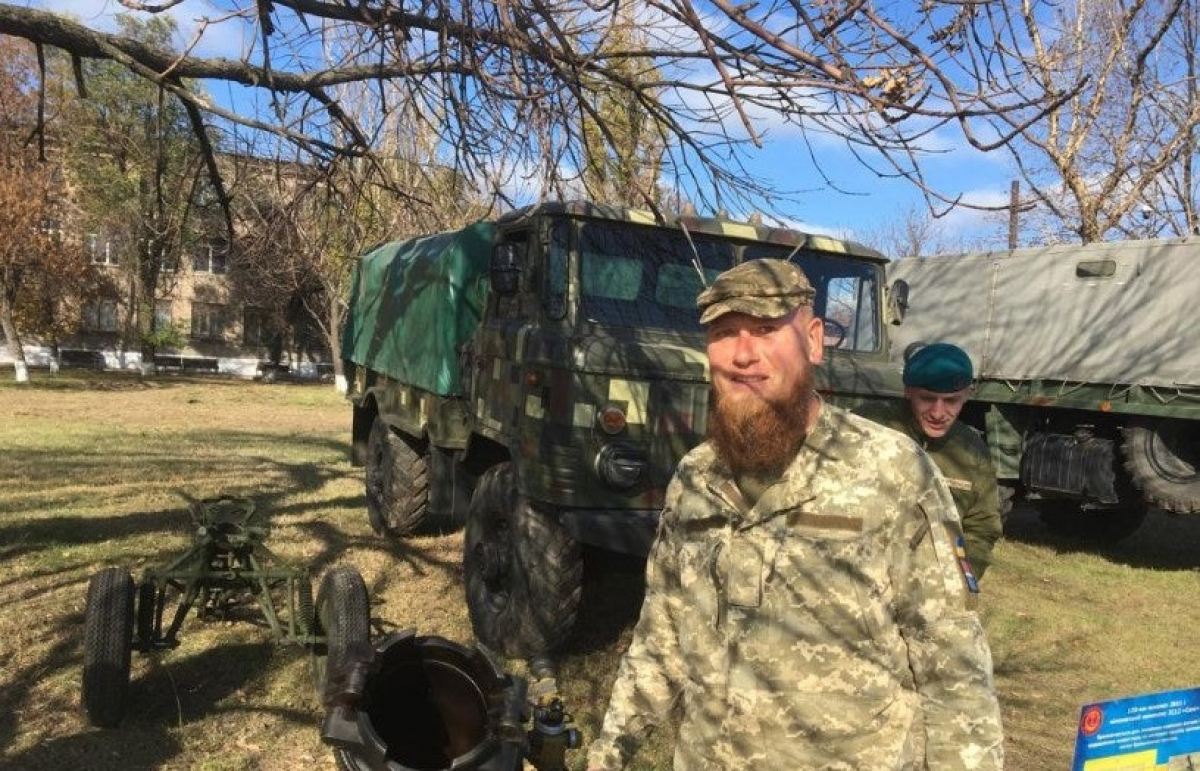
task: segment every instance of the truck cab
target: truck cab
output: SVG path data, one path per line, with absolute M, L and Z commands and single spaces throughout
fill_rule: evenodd
M 883 256 L 857 244 L 758 223 L 684 215 L 666 216 L 585 202 L 545 203 L 507 214 L 492 222 L 485 270 L 471 279 L 479 301 L 479 322 L 452 358 L 460 370 L 457 391 L 433 398 L 417 389 L 403 399 L 376 391 L 409 389 L 391 378 L 383 386 L 367 362 L 347 360 L 361 387 L 354 389 L 356 440 L 378 448 L 397 444 L 426 462 L 416 474 L 411 459 L 401 462 L 400 478 L 429 480 L 423 506 L 445 522 L 464 523 L 464 569 L 468 604 L 476 634 L 488 645 L 510 656 L 531 656 L 561 646 L 572 628 L 581 596 L 583 544 L 643 556 L 649 551 L 667 485 L 680 458 L 705 438 L 710 376 L 695 298 L 719 273 L 743 261 L 771 257 L 799 262 L 816 289 L 815 313 L 826 320 L 826 362 L 818 372 L 818 386 L 830 401 L 851 403 L 864 395 L 899 396 L 900 380 L 887 365 Z M 382 495 L 404 498 L 407 511 L 415 508 L 410 491 L 372 491 L 372 480 L 391 475 L 395 458 L 367 451 L 368 499 Z M 366 423 L 383 424 L 387 434 L 373 443 Z M 399 406 L 422 403 L 426 421 Z

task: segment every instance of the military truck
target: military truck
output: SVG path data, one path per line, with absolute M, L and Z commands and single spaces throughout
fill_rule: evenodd
M 693 216 L 663 215 L 584 202 L 539 203 L 456 231 L 381 246 L 363 256 L 357 268 L 342 349 L 353 407 L 352 460 L 364 465 L 368 514 L 376 532 L 399 535 L 465 523 L 463 564 L 468 607 L 476 638 L 507 657 L 530 657 L 552 651 L 565 641 L 574 623 L 581 596 L 582 544 L 642 556 L 648 552 L 667 484 L 680 457 L 705 436 L 710 377 L 694 298 L 718 273 L 743 260 L 771 257 L 797 260 L 816 287 L 816 311 L 827 319 L 828 358 L 817 379 L 831 399 L 842 393 L 900 394 L 899 377 L 886 369 L 884 257 L 857 244 L 757 223 Z
M 978 372 L 978 391 L 963 417 L 986 435 L 1000 479 L 1010 493 L 1034 503 L 1051 529 L 1097 540 L 1121 539 L 1136 531 L 1150 505 L 1175 513 L 1200 513 L 1200 350 L 1194 338 L 1200 323 L 1200 238 L 1060 246 L 897 260 L 888 265 L 888 277 L 906 285 L 908 306 L 902 324 L 894 330 L 892 356 L 898 370 L 906 347 L 917 341 L 946 340 L 966 348 Z

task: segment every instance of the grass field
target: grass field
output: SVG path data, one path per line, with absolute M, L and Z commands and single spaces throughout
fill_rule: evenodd
M 124 565 L 137 578 L 142 569 L 162 566 L 190 544 L 183 492 L 197 497 L 251 495 L 272 519 L 271 549 L 286 561 L 310 566 L 316 579 L 332 565 L 353 564 L 366 578 L 377 633 L 410 627 L 470 645 L 471 635 L 462 598 L 459 534 L 388 542 L 374 536 L 366 523 L 361 471 L 347 464 L 349 408 L 329 386 L 159 379 L 36 372 L 31 386 L 0 385 L 0 767 L 16 769 L 319 769 L 336 767 L 317 734 L 322 711 L 313 690 L 307 653 L 297 646 L 276 646 L 261 624 L 186 622 L 177 648 L 152 656 L 134 655 L 130 707 L 119 729 L 103 731 L 87 727 L 80 710 L 81 634 L 87 581 L 105 565 Z M 1009 770 L 1069 769 L 1079 708 L 1087 702 L 1144 692 L 1200 685 L 1200 650 L 1190 635 L 1200 624 L 1200 519 L 1153 514 L 1141 531 L 1118 546 L 1098 551 L 1052 537 L 1029 511 L 1016 511 L 985 582 L 981 611 L 989 633 L 1006 727 Z M 559 674 L 565 697 L 586 737 L 595 734 L 618 659 L 636 616 L 641 573 L 638 562 L 590 555 L 583 616 Z M 641 768 L 669 768 L 670 729 L 638 758 Z M 582 768 L 583 753 L 574 753 L 573 767 Z

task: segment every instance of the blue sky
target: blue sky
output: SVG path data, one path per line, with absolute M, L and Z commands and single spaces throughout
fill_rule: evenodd
M 817 143 L 812 152 L 820 157 L 824 173 L 834 180 L 841 191 L 830 188 L 811 164 L 810 153 L 796 128 L 762 119 L 763 147 L 748 151 L 748 170 L 776 183 L 780 189 L 795 191 L 795 203 L 787 209 L 788 222 L 802 228 L 870 241 L 884 220 L 904 218 L 909 212 L 925 210 L 922 196 L 911 183 L 898 179 L 882 178 L 856 161 L 840 140 L 810 132 L 806 140 Z M 1005 152 L 980 153 L 968 147 L 952 124 L 937 131 L 928 139 L 939 151 L 928 156 L 923 168 L 931 185 L 945 194 L 988 205 L 1001 204 L 1007 200 L 1012 171 Z M 947 243 L 978 248 L 1003 248 L 1004 229 L 996 216 L 961 210 L 938 220 L 937 229 Z M 126 10 L 114 0 L 26 0 L 27 5 L 71 13 L 95 28 L 114 29 L 114 14 Z M 236 58 L 243 50 L 242 24 L 216 24 L 208 27 L 192 53 L 199 56 L 224 56 Z M 186 2 L 172 11 L 180 23 L 180 46 L 192 45 L 196 16 L 220 14 L 215 4 Z M 231 99 L 244 104 L 246 89 L 219 85 L 210 89 L 215 100 L 226 103 Z

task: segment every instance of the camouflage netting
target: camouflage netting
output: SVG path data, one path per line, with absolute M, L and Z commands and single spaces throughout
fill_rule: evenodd
M 461 346 L 471 337 L 482 316 L 494 224 L 484 222 L 460 230 L 382 245 L 362 258 L 356 270 L 342 345 L 342 358 L 442 396 L 461 394 L 462 388 L 458 359 Z

